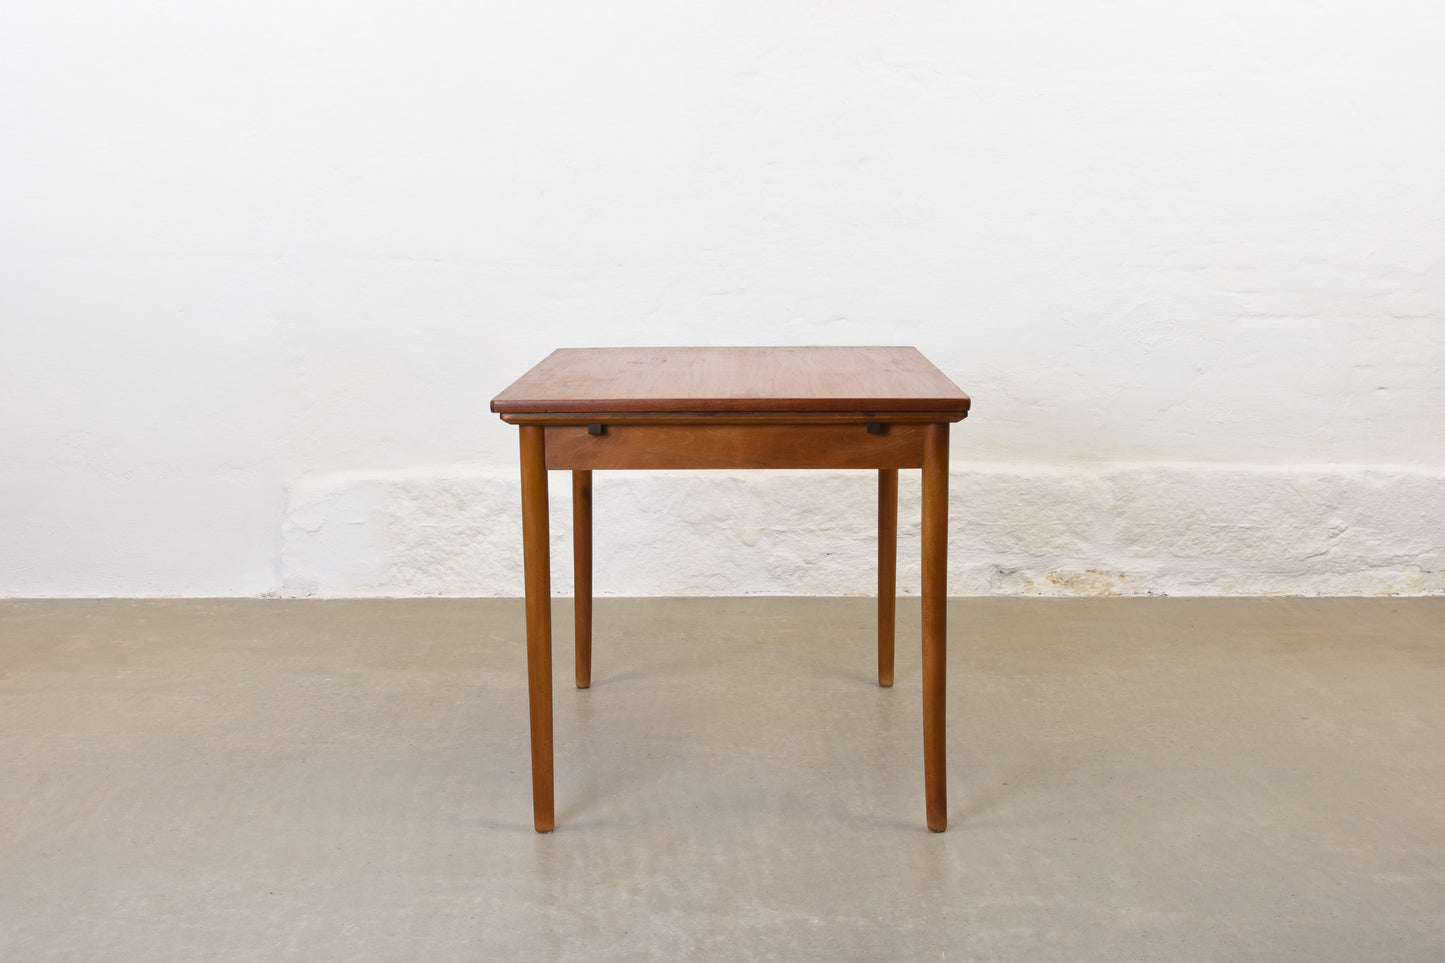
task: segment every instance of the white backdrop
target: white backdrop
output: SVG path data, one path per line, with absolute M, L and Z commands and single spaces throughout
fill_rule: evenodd
M 0 12 L 0 275 L 0 595 L 514 594 L 520 591 L 513 432 L 486 411 L 489 398 L 556 345 L 913 343 L 974 396 L 975 413 L 954 430 L 954 592 L 1412 592 L 1445 590 L 1445 298 L 1445 12 L 1434 2 L 1005 3 L 595 3 L 256 2 L 234 5 L 58 0 Z M 599 592 L 869 592 L 869 479 L 709 476 L 599 478 Z M 843 508 L 818 527 L 804 523 L 829 498 Z

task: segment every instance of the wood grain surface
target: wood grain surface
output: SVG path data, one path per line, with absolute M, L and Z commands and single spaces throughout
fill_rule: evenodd
M 961 417 L 969 410 L 969 398 L 914 347 L 723 347 L 563 348 L 555 351 L 491 401 L 491 410 L 500 413 L 572 412 L 934 412 Z

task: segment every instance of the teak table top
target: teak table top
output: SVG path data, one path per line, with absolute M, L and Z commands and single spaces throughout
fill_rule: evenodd
M 503 417 L 544 413 L 755 413 L 818 412 L 935 413 L 952 422 L 966 416 L 971 399 L 913 347 L 829 346 L 823 347 L 678 347 L 566 348 L 556 350 L 491 401 L 491 409 Z

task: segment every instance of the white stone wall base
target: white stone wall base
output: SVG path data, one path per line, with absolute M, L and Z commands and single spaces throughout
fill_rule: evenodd
M 1089 471 L 955 462 L 951 477 L 949 592 L 953 595 L 1419 595 L 1445 592 L 1445 471 L 1389 466 L 1103 465 Z M 595 473 L 595 591 L 598 596 L 773 595 L 857 596 L 875 593 L 876 485 L 874 472 L 803 472 Z M 523 587 L 518 483 L 515 472 L 306 475 L 289 486 L 281 549 L 281 592 L 287 596 L 516 596 Z M 900 487 L 899 595 L 918 594 L 919 473 L 904 470 Z M 571 593 L 570 486 L 566 472 L 552 473 L 553 591 Z

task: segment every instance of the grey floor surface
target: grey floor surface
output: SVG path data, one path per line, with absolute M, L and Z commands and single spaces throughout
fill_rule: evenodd
M 923 828 L 917 602 L 901 604 L 898 686 L 873 685 L 872 602 L 860 599 L 598 600 L 594 688 L 572 688 L 567 602 L 557 603 L 557 832 L 540 837 L 531 830 L 522 609 L 518 601 L 6 601 L 0 612 L 0 960 L 879 960 L 1444 961 L 1445 949 L 1445 599 L 969 599 L 950 602 L 949 742 L 950 830 L 938 836 Z

